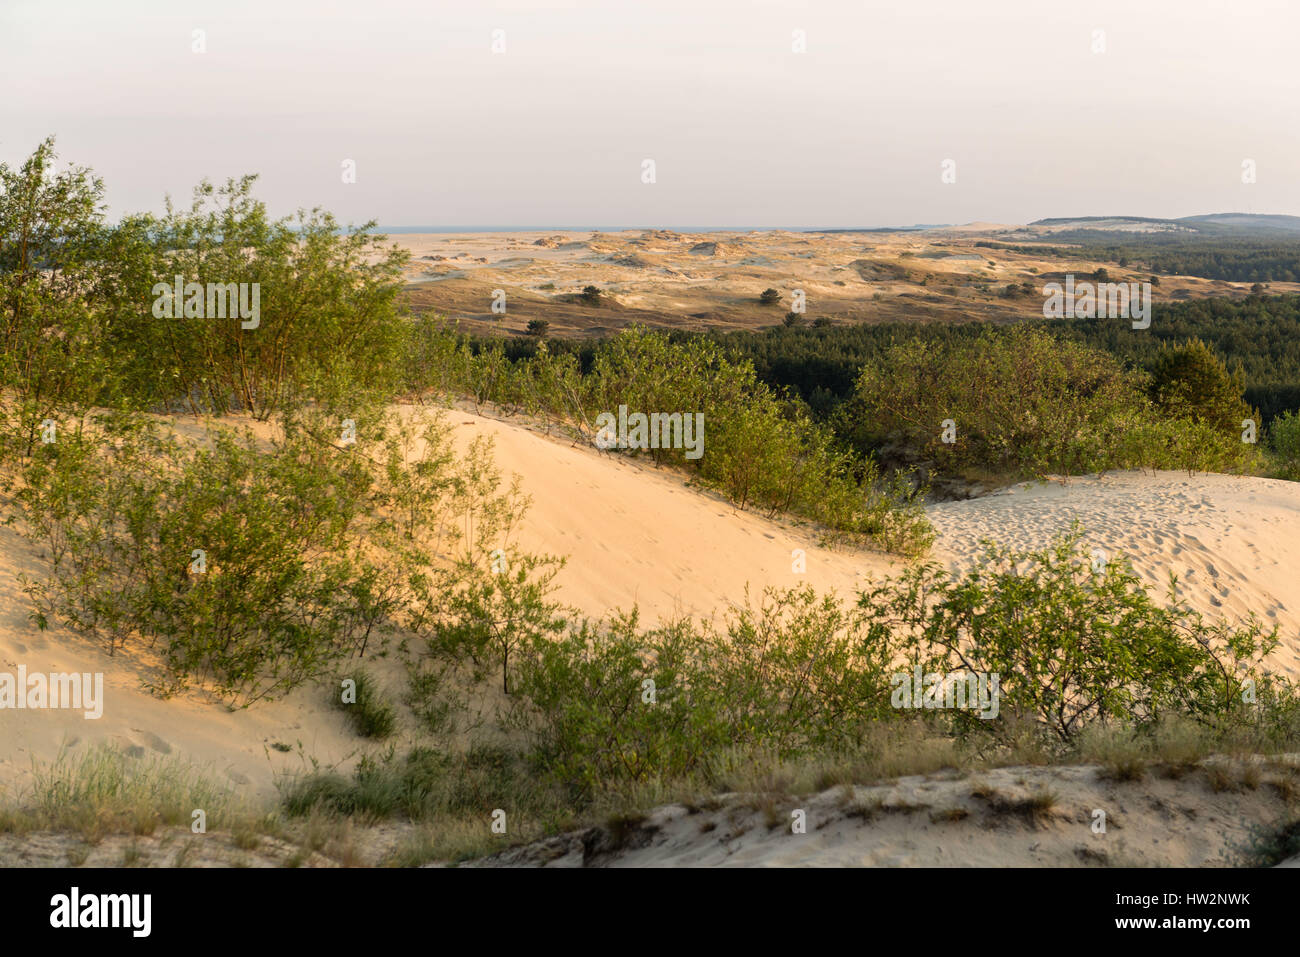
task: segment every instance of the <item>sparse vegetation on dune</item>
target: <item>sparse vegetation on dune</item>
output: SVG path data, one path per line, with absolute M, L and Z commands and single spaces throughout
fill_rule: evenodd
M 226 829 L 251 826 L 258 816 L 255 807 L 240 800 L 233 790 L 217 785 L 207 773 L 176 759 L 133 757 L 108 745 L 75 750 L 64 748 L 50 764 L 33 763 L 30 786 L 10 798 L 7 809 L 0 813 L 0 831 L 69 830 L 92 842 L 110 833 L 151 834 L 162 828 L 180 826 L 193 827 L 196 809 L 203 812 L 203 827 Z
M 586 369 L 575 355 L 539 348 L 524 360 L 512 361 L 502 341 L 474 343 L 456 336 L 450 328 L 424 324 L 420 346 L 406 376 L 412 387 L 434 385 L 440 390 L 545 420 L 547 426 L 592 442 L 599 436 L 595 422 L 601 413 L 615 414 L 621 408 L 637 414 L 702 415 L 701 454 L 694 458 L 686 448 L 658 445 L 629 453 L 691 470 L 707 485 L 718 488 L 740 507 L 754 507 L 772 515 L 788 513 L 817 520 L 831 535 L 864 541 L 907 556 L 923 555 L 933 538 L 921 509 L 924 492 L 900 477 L 883 476 L 872 461 L 837 444 L 829 428 L 815 422 L 804 404 L 761 383 L 747 362 L 730 360 L 717 345 L 698 338 L 680 341 L 664 333 L 635 328 L 625 331 L 592 353 Z
M 853 605 L 806 590 L 771 592 L 733 611 L 719 624 L 685 619 L 644 630 L 632 614 L 601 622 L 571 620 L 563 634 L 532 637 L 519 645 L 511 694 L 500 706 L 496 767 L 512 781 L 496 793 L 518 796 L 514 809 L 530 823 L 516 837 L 530 840 L 557 823 L 725 791 L 802 792 L 914 773 L 1021 763 L 1098 762 L 1118 781 L 1167 767 L 1193 767 L 1212 753 L 1280 753 L 1292 748 L 1300 729 L 1300 699 L 1289 681 L 1268 675 L 1260 663 L 1277 639 L 1257 623 L 1208 622 L 1182 605 L 1155 605 L 1121 561 L 1097 573 L 1073 536 L 1033 555 L 991 552 L 987 563 L 960 577 L 923 567 L 869 586 Z M 467 774 L 473 754 L 414 752 L 406 759 L 392 753 L 349 779 L 332 774 L 301 779 L 286 798 L 295 814 L 315 808 L 410 817 L 432 832 L 455 825 L 444 790 Z M 895 674 L 993 672 L 1001 679 L 1001 713 L 992 721 L 969 709 L 897 707 Z M 446 776 L 415 799 L 407 783 L 415 767 Z M 1051 809 L 1031 798 L 1015 807 L 1032 817 Z
M 67 626 L 116 653 L 149 656 L 161 696 L 200 686 L 241 707 L 306 686 L 335 698 L 361 741 L 378 741 L 350 771 L 319 768 L 284 784 L 281 819 L 243 817 L 220 789 L 174 764 L 132 765 L 120 752 L 86 751 L 35 771 L 33 791 L 0 819 L 4 827 L 149 832 L 203 809 L 248 848 L 276 828 L 295 829 L 312 851 L 332 839 L 350 863 L 350 822 L 404 817 L 418 829 L 392 859 L 407 863 L 481 855 L 501 846 L 486 823 L 499 810 L 518 841 L 601 819 L 614 844 L 634 838 L 648 804 L 743 788 L 774 794 L 938 769 L 1096 757 L 1113 781 L 1133 781 L 1160 762 L 1187 767 L 1214 750 L 1283 751 L 1300 737 L 1296 687 L 1262 667 L 1278 636 L 1255 620 L 1209 622 L 1181 602 L 1155 603 L 1121 559 L 1097 570 L 1073 534 L 1032 553 L 995 549 L 965 573 L 918 564 L 842 598 L 805 587 L 766 590 L 721 614 L 642 626 L 634 610 L 593 620 L 558 602 L 553 589 L 565 557 L 521 549 L 515 533 L 530 504 L 522 480 L 504 477 L 484 439 L 458 449 L 439 413 L 393 409 L 399 394 L 487 403 L 598 445 L 600 416 L 626 411 L 702 417 L 700 456 L 687 441 L 622 450 L 686 473 L 741 508 L 796 517 L 824 536 L 921 558 L 934 536 L 908 472 L 883 473 L 876 460 L 891 445 L 950 469 L 981 468 L 1019 475 L 1129 467 L 1255 469 L 1255 452 L 1238 438 L 1242 380 L 1199 341 L 1169 347 L 1147 372 L 1041 329 L 994 330 L 886 344 L 860 365 L 841 417 L 763 379 L 749 360 L 716 341 L 631 328 L 581 355 L 547 342 L 543 320 L 526 347 L 470 341 L 437 322 L 401 316 L 395 304 L 400 256 L 316 213 L 272 224 L 244 181 L 200 190 L 190 210 L 106 227 L 99 218 L 100 185 L 85 170 L 55 175 L 48 144 L 20 171 L 1 167 L 0 236 L 27 236 L 22 258 L 0 257 L 0 303 L 7 349 L 0 367 L 0 463 L 14 520 L 44 554 L 46 573 L 24 582 L 38 627 Z M 144 308 L 153 280 L 181 273 L 194 280 L 264 284 L 259 328 L 208 320 L 190 337 Z M 900 673 L 999 675 L 1000 720 L 963 708 L 912 707 L 896 700 Z M 996 813 L 1037 823 L 1052 816 L 1058 797 L 1046 790 L 987 802 Z M 1296 419 L 1281 415 L 1268 436 L 1279 470 L 1296 473 Z M 212 417 L 185 429 L 162 415 L 183 407 Z M 391 657 L 409 680 L 399 690 L 373 666 Z M 781 331 L 782 336 L 831 335 L 825 327 Z M 769 831 L 782 822 L 771 802 L 762 809 Z M 918 808 L 864 805 L 862 816 Z

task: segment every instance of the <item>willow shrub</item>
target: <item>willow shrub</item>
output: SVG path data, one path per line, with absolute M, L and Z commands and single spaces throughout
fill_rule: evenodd
M 981 731 L 1006 739 L 1026 725 L 1038 728 L 1047 739 L 1063 744 L 1097 721 L 1142 729 L 1174 714 L 1204 721 L 1243 721 L 1262 695 L 1294 699 L 1294 689 L 1265 671 L 1262 660 L 1278 646 L 1277 627 L 1266 631 L 1253 616 L 1238 625 L 1209 621 L 1178 598 L 1172 580 L 1168 604 L 1155 603 L 1121 555 L 1102 561 L 1082 547 L 1082 531 L 1077 527 L 1042 550 L 1018 551 L 991 545 L 972 569 L 957 576 L 933 564 L 911 567 L 896 578 L 868 586 L 858 603 L 874 625 L 897 636 L 909 668 L 920 666 L 923 673 L 974 672 L 1000 676 L 999 717 L 984 720 L 969 712 L 941 713 L 963 731 Z
M 1015 326 L 982 330 L 975 338 L 937 342 L 911 340 L 894 346 L 861 369 L 853 398 L 841 413 L 839 428 L 861 452 L 898 448 L 934 461 L 943 471 L 982 470 L 1018 477 L 1079 474 L 1134 467 L 1232 470 L 1251 466 L 1254 447 L 1241 441 L 1241 431 L 1153 404 L 1147 395 L 1148 378 L 1142 371 L 1127 368 L 1114 356 L 1033 327 Z M 945 431 L 944 421 L 950 420 L 956 431 Z
M 669 779 L 702 771 L 710 759 L 728 750 L 752 750 L 789 756 L 816 750 L 829 753 L 860 745 L 871 723 L 886 716 L 891 643 L 870 632 L 868 618 L 852 607 L 806 588 L 765 591 L 760 600 L 736 607 L 720 625 L 683 620 L 641 631 L 635 614 L 619 615 L 601 624 L 578 622 L 561 637 L 531 644 L 519 661 L 512 725 L 528 730 L 536 759 L 548 772 L 588 793 L 605 782 Z
M 142 643 L 158 652 L 165 671 L 154 688 L 169 694 L 197 679 L 241 703 L 281 693 L 305 680 L 325 674 L 339 660 L 356 650 L 369 631 L 363 605 L 372 567 L 357 546 L 372 499 L 370 471 L 362 461 L 300 439 L 284 441 L 266 453 L 249 434 L 214 428 L 201 443 L 184 441 L 137 417 L 92 424 L 40 449 L 27 470 L 19 498 L 29 530 L 51 546 L 50 576 L 27 586 L 42 623 L 51 615 L 106 642 L 111 653 L 128 642 Z
M 525 642 L 517 656 L 507 726 L 523 731 L 540 768 L 587 797 L 604 787 L 709 773 L 710 762 L 724 755 L 830 756 L 860 753 L 879 724 L 919 719 L 982 750 L 1024 745 L 1026 734 L 1064 754 L 1086 729 L 1107 726 L 1147 733 L 1168 720 L 1191 720 L 1228 737 L 1247 732 L 1264 745 L 1293 747 L 1300 725 L 1300 700 L 1292 683 L 1268 673 L 1262 662 L 1278 645 L 1277 635 L 1251 618 L 1241 623 L 1211 622 L 1173 597 L 1167 605 L 1154 602 L 1122 558 L 1095 566 L 1076 529 L 1044 549 L 1022 553 L 993 547 L 966 573 L 953 574 L 934 565 L 917 566 L 867 587 L 850 603 L 805 589 L 772 590 L 733 609 L 718 622 L 682 619 L 651 629 L 640 628 L 635 613 L 614 616 L 605 622 L 575 621 L 562 633 Z M 997 708 L 978 708 L 902 707 L 894 700 L 900 676 L 912 677 L 919 666 L 924 676 L 997 675 Z

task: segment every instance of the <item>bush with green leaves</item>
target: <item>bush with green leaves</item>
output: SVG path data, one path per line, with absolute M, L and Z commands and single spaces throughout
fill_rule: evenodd
M 39 449 L 27 469 L 18 498 L 31 533 L 50 546 L 50 577 L 28 585 L 41 621 L 50 613 L 76 629 L 103 639 L 112 653 L 129 640 L 146 644 L 159 654 L 164 672 L 154 688 L 170 694 L 196 679 L 243 703 L 279 693 L 327 672 L 334 662 L 358 650 L 370 631 L 356 604 L 358 582 L 366 580 L 371 564 L 358 546 L 371 504 L 372 477 L 364 462 L 296 436 L 265 452 L 251 435 L 213 428 L 202 442 L 186 442 L 146 419 L 132 416 L 98 420 Z
M 1235 720 L 1251 710 L 1250 697 L 1277 691 L 1290 698 L 1295 692 L 1263 668 L 1263 661 L 1278 645 L 1278 629 L 1265 630 L 1253 616 L 1236 627 L 1222 621 L 1211 623 L 1179 599 L 1172 579 L 1168 604 L 1154 602 L 1122 556 L 1099 561 L 1081 547 L 1083 531 L 1077 527 L 1045 549 L 1023 552 L 991 546 L 971 570 L 957 576 L 929 563 L 865 588 L 858 603 L 874 627 L 897 635 L 908 669 L 920 667 L 923 673 L 974 673 L 1000 676 L 1000 715 L 992 721 L 967 712 L 938 712 L 961 732 L 982 731 L 1003 738 L 1028 725 L 1063 744 L 1097 721 L 1141 728 L 1175 714 L 1203 721 Z
M 103 184 L 83 168 L 56 170 L 53 140 L 44 141 L 19 169 L 0 164 L 0 381 L 10 413 L 0 453 L 30 455 L 40 422 L 95 405 L 158 411 L 177 408 L 218 414 L 241 408 L 264 420 L 291 398 L 335 396 L 364 390 L 387 397 L 397 385 L 410 331 L 396 304 L 406 254 L 367 231 L 372 224 L 345 230 L 320 209 L 273 221 L 252 192 L 255 177 L 247 176 L 218 187 L 202 182 L 188 208 L 168 207 L 165 216 L 129 215 L 110 227 L 103 221 Z M 249 308 L 258 291 L 258 325 L 246 328 L 228 295 L 245 283 Z M 180 303 L 168 299 L 178 275 L 184 287 Z
M 893 653 L 888 634 L 869 632 L 867 617 L 831 596 L 817 596 L 812 588 L 766 591 L 758 602 L 738 606 L 718 625 L 681 619 L 650 630 L 640 630 L 636 614 L 616 615 L 604 623 L 580 622 L 558 638 L 533 642 L 520 660 L 512 725 L 527 730 L 538 762 L 558 779 L 589 795 L 603 783 L 670 779 L 694 773 L 727 750 L 792 756 L 811 752 L 838 753 L 860 745 L 873 722 L 887 717 L 889 663 Z
M 717 726 L 691 696 L 687 682 L 694 668 L 690 626 L 679 624 L 647 633 L 640 630 L 635 613 L 614 616 L 606 623 L 581 622 L 549 640 L 535 643 L 519 658 L 515 701 L 506 723 L 524 732 L 535 762 L 574 793 L 589 796 L 610 781 L 645 780 L 657 774 L 666 778 L 687 773 L 720 743 Z
M 813 422 L 804 403 L 778 395 L 759 382 L 749 362 L 732 362 L 718 345 L 699 339 L 676 342 L 663 333 L 634 329 L 623 332 L 596 353 L 589 378 L 587 417 L 625 405 L 632 411 L 702 413 L 704 425 L 703 456 L 689 461 L 679 449 L 651 449 L 644 453 L 656 461 L 675 461 L 696 468 L 704 481 L 721 489 L 740 507 L 757 507 L 771 514 L 787 512 L 808 516 L 840 533 L 872 537 L 879 528 L 880 509 L 895 510 L 893 521 L 905 525 L 909 532 L 890 541 L 906 541 L 909 550 L 924 551 L 930 528 L 919 508 L 907 507 L 922 496 L 916 490 L 899 503 L 900 484 L 884 487 L 874 466 L 835 446 L 830 430 Z
M 1269 431 L 1269 446 L 1279 476 L 1291 480 L 1300 480 L 1300 413 L 1285 413 L 1272 420 Z
M 524 552 L 512 538 L 531 501 L 522 492 L 518 475 L 507 485 L 491 456 L 491 442 L 479 439 L 470 444 L 455 473 L 447 507 L 457 526 L 449 535 L 446 548 L 427 552 L 416 565 L 422 570 L 410 580 L 409 629 L 424 640 L 422 652 L 413 663 L 413 680 L 419 683 L 441 674 L 441 665 L 469 662 L 480 680 L 490 670 L 499 672 L 503 693 L 510 694 L 512 656 L 520 649 L 563 628 L 564 620 L 559 605 L 548 598 L 554 578 L 565 562 L 559 557 Z
M 1245 387 L 1245 378 L 1240 366 L 1230 370 L 1201 339 L 1193 338 L 1183 343 L 1163 345 L 1150 365 L 1150 394 L 1158 409 L 1172 417 L 1202 421 L 1228 436 L 1238 440 L 1246 419 L 1252 419 L 1258 429 L 1262 424 L 1258 411 L 1252 409 L 1242 398 Z
M 366 670 L 357 670 L 346 675 L 344 681 L 351 679 L 353 684 L 349 687 L 340 682 L 340 687 L 334 691 L 332 700 L 336 708 L 343 712 L 359 736 L 372 739 L 383 739 L 391 736 L 396 728 L 397 721 L 396 710 L 380 689 L 375 678 Z
M 972 336 L 934 341 L 914 339 L 898 344 L 861 369 L 853 399 L 840 412 L 838 428 L 860 451 L 889 450 L 896 455 L 925 457 L 949 474 L 972 470 L 1019 478 L 1058 474 L 1071 475 L 1134 467 L 1232 470 L 1251 466 L 1254 448 L 1241 440 L 1240 420 L 1231 432 L 1170 397 L 1163 406 L 1147 400 L 1147 377 L 1106 353 L 1033 327 L 1019 326 L 1008 329 L 987 328 Z
M 104 642 L 112 654 L 128 643 L 154 650 L 163 668 L 154 690 L 170 694 L 197 680 L 243 704 L 331 675 L 345 659 L 385 651 L 394 633 L 425 639 L 424 659 L 473 661 L 475 668 L 497 669 L 508 682 L 514 651 L 537 634 L 554 631 L 555 609 L 543 600 L 561 560 L 525 553 L 511 539 L 528 502 L 516 478 L 506 487 L 487 441 L 477 440 L 461 455 L 454 454 L 446 419 L 412 410 L 392 415 L 357 400 L 355 421 L 324 408 L 300 406 L 280 417 L 270 438 L 212 425 L 199 440 L 183 439 L 148 417 L 128 413 L 107 414 L 64 425 L 56 442 L 38 447 L 16 492 L 26 532 L 48 549 L 49 575 L 25 584 L 42 628 L 53 618 Z
M 316 210 L 273 221 L 251 191 L 257 177 L 247 176 L 219 187 L 203 182 L 186 210 L 169 205 L 165 216 L 150 227 L 156 248 L 154 283 L 171 284 L 179 274 L 186 284 L 257 284 L 260 297 L 259 325 L 252 329 L 231 318 L 156 318 L 153 287 L 137 289 L 136 308 L 116 318 L 105 345 L 123 372 L 129 397 L 141 406 L 185 404 L 198 410 L 219 413 L 241 408 L 265 420 L 293 395 L 322 397 L 362 388 L 387 394 L 395 384 L 407 331 L 396 304 L 406 254 L 366 231 L 374 224 L 342 230 L 330 214 Z
M 46 139 L 18 169 L 0 162 L 0 461 L 30 457 L 41 439 L 42 424 L 107 400 L 118 372 L 99 347 L 106 331 L 106 316 L 86 295 L 95 286 L 105 254 L 107 228 L 103 220 L 104 185 L 86 169 L 74 166 L 57 172 L 53 139 Z

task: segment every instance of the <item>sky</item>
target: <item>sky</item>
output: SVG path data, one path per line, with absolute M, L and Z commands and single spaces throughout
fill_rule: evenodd
M 147 0 L 0 0 L 0 162 L 19 163 L 44 136 L 55 134 L 61 159 L 90 167 L 105 180 L 111 214 L 162 209 L 166 194 L 184 203 L 197 182 L 259 173 L 258 194 L 277 215 L 321 205 L 346 222 L 378 221 L 381 225 L 836 227 L 983 222 L 1022 223 L 1045 217 L 1118 214 L 1170 217 L 1229 211 L 1300 214 L 1300 72 L 1295 63 L 1300 7 L 1296 0 L 897 0 Z M 1242 182 L 1245 162 L 1253 163 L 1255 182 Z

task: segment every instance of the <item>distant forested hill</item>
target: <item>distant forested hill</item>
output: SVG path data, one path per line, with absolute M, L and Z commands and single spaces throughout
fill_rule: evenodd
M 1240 363 L 1246 377 L 1248 402 L 1258 407 L 1267 420 L 1282 411 L 1300 409 L 1300 296 L 1281 296 L 1252 296 L 1244 300 L 1211 299 L 1154 305 L 1150 330 L 1133 330 L 1126 320 L 1075 319 L 1034 322 L 1074 339 L 1111 352 L 1141 367 L 1151 363 L 1161 344 L 1199 337 L 1230 365 Z M 807 401 L 819 415 L 825 415 L 851 394 L 859 367 L 895 343 L 911 338 L 940 339 L 976 336 L 988 324 L 974 323 L 897 323 L 810 328 L 778 328 L 758 333 L 730 333 L 718 337 L 730 350 L 752 360 L 761 378 L 773 385 L 788 386 Z
M 1077 228 L 1053 234 L 1053 242 L 1075 244 L 1070 246 L 1016 245 L 990 241 L 977 242 L 976 246 L 1008 250 L 1029 255 L 1054 258 L 1068 257 L 1117 263 L 1121 266 L 1163 275 L 1185 275 L 1238 282 L 1300 282 L 1300 237 L 1290 231 L 1255 233 L 1248 236 L 1175 233 L 1134 234 Z

